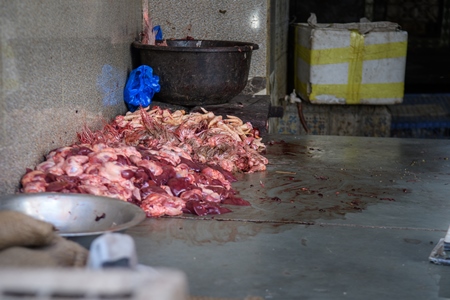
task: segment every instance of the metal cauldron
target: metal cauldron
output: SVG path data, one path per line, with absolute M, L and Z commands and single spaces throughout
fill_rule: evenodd
M 167 46 L 147 45 L 137 41 L 132 44 L 135 55 L 135 67 L 142 65 L 147 65 L 153 68 L 154 74 L 160 77 L 161 91 L 153 96 L 155 101 L 185 106 L 209 105 L 226 103 L 241 92 L 247 84 L 251 61 L 252 51 L 260 48 L 257 44 L 244 42 L 209 40 L 166 40 Z

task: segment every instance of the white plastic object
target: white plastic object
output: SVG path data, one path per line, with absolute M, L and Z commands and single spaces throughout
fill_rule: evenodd
M 444 239 L 445 244 L 446 243 L 450 243 L 450 225 L 449 228 Z
M 135 269 L 137 265 L 137 256 L 134 241 L 131 236 L 125 234 L 119 233 L 108 232 L 96 238 L 91 244 L 90 249 L 90 253 L 88 258 L 87 267 L 91 269 L 102 269 L 110 267 L 127 267 L 125 268 Z
M 300 98 L 297 95 L 295 89 L 294 89 L 292 93 L 290 95 L 286 95 L 285 97 L 285 101 L 288 101 L 293 104 L 296 103 L 300 103 L 302 102 Z

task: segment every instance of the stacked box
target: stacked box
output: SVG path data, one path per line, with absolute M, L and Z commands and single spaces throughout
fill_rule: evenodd
M 377 106 L 331 105 L 315 105 L 303 102 L 303 112 L 310 134 L 315 135 L 363 136 L 376 137 L 389 137 L 391 132 L 391 115 L 387 107 L 382 105 Z M 275 120 L 271 123 L 271 133 L 284 134 L 304 135 L 306 133 L 301 124 L 299 118 L 296 104 L 287 103 L 284 107 L 284 113 L 283 117 Z
M 450 94 L 443 94 L 436 93 L 432 94 L 409 94 L 405 95 L 402 105 L 391 105 L 388 108 L 392 117 L 391 126 L 391 137 L 398 137 L 419 138 L 450 139 Z
M 389 22 L 369 22 L 338 24 L 318 24 L 313 16 L 305 23 L 295 24 L 295 87 L 296 91 L 302 99 L 314 104 L 358 104 L 383 105 L 401 103 L 404 95 L 404 82 L 407 46 L 407 32 L 400 30 L 397 24 Z

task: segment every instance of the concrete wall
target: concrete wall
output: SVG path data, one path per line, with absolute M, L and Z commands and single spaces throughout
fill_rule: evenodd
M 76 140 L 76 132 L 80 131 L 85 124 L 92 128 L 100 127 L 103 120 L 109 120 L 118 114 L 123 114 L 126 110 L 123 100 L 123 88 L 131 67 L 130 44 L 138 36 L 142 22 L 142 0 L 91 0 L 87 1 L 33 0 L 12 1 L 8 0 L 0 0 L 0 190 L 1 194 L 14 192 L 19 185 L 19 180 L 27 168 L 32 168 L 43 159 L 43 155 L 53 148 L 69 145 Z

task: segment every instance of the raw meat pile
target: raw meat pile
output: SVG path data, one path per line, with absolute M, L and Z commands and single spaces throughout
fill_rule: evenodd
M 257 132 L 250 123 L 244 123 L 237 117 L 229 116 L 225 119 L 210 112 L 194 113 L 187 114 L 181 110 L 173 112 L 157 107 L 151 109 L 141 109 L 133 113 L 129 112 L 124 116 L 118 116 L 101 130 L 94 132 L 86 128 L 78 135 L 79 143 L 53 150 L 46 156 L 46 160 L 25 174 L 21 181 L 23 193 L 53 192 L 70 193 L 83 193 L 117 198 L 137 204 L 152 218 L 166 215 L 173 216 L 185 213 L 201 215 L 225 213 L 231 211 L 220 204 L 249 205 L 247 201 L 237 197 L 235 192 L 231 187 L 231 183 L 236 180 L 232 173 L 241 171 L 248 173 L 265 170 L 268 160 L 259 153 L 266 148 Z

